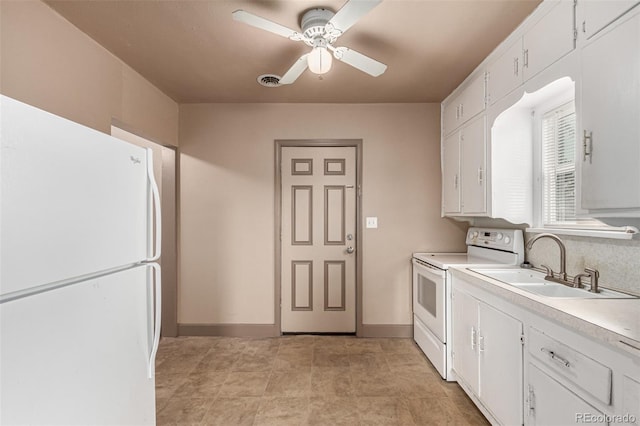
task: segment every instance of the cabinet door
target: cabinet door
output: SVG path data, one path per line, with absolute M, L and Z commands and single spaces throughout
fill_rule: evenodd
M 442 168 L 443 214 L 449 214 L 460 213 L 460 178 L 459 174 L 460 162 L 460 132 L 456 132 L 444 139 L 442 149 Z
M 633 7 L 640 3 L 638 0 L 609 0 L 605 1 L 589 1 L 579 2 L 579 6 L 582 10 L 582 22 L 578 29 L 589 39 L 598 32 L 605 27 L 621 16 Z
M 590 137 L 584 140 L 583 147 L 588 155 L 580 155 L 584 160 L 582 164 L 581 205 L 585 210 L 640 208 L 640 53 L 640 12 L 633 17 L 625 18 L 617 24 L 603 31 L 584 47 L 581 53 L 582 67 L 582 118 L 583 132 Z
M 485 79 L 484 72 L 473 80 L 469 84 L 458 97 L 458 102 L 460 103 L 459 120 L 459 124 L 463 124 L 485 109 Z
M 462 187 L 461 196 L 461 208 L 463 213 L 468 214 L 479 214 L 486 213 L 486 139 L 485 124 L 486 120 L 485 116 L 482 116 L 472 122 L 462 130 L 461 144 L 461 159 L 460 170 Z
M 532 77 L 574 49 L 574 4 L 570 1 L 560 1 L 530 30 L 523 36 L 524 56 L 524 67 L 523 72 L 525 81 Z
M 522 71 L 522 40 L 520 37 L 505 53 L 489 66 L 488 73 L 487 91 L 489 103 L 491 105 L 522 84 L 523 80 Z
M 562 426 L 571 424 L 582 423 L 605 425 L 603 421 L 597 423 L 598 415 L 603 420 L 602 414 L 571 391 L 539 369 L 534 364 L 528 363 L 528 410 L 527 425 L 554 426 Z
M 479 303 L 479 331 L 478 341 L 480 381 L 480 397 L 498 420 L 503 424 L 508 425 L 522 424 L 522 407 L 523 349 L 521 341 L 522 329 L 522 323 L 514 318 L 483 303 Z
M 478 331 L 477 327 L 478 315 L 478 301 L 466 293 L 453 289 L 452 310 L 453 334 L 453 368 L 457 376 L 465 382 L 472 390 L 478 396 L 478 362 L 477 351 Z
M 624 376 L 623 379 L 622 413 L 628 414 L 635 420 L 630 424 L 636 425 L 640 424 L 640 404 L 637 402 L 640 401 L 640 382 L 637 381 L 628 376 Z
M 443 107 L 443 120 L 444 134 L 447 135 L 449 134 L 458 127 L 459 111 L 459 107 L 458 98 L 454 98 L 454 99 Z

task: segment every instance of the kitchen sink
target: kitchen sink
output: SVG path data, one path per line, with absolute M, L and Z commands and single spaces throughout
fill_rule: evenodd
M 497 269 L 469 268 L 473 271 L 485 276 L 519 288 L 526 291 L 542 296 L 556 298 L 637 298 L 635 296 L 607 289 L 601 288 L 598 293 L 592 293 L 584 289 L 571 287 L 558 283 L 544 280 L 545 274 L 534 270 L 521 268 Z

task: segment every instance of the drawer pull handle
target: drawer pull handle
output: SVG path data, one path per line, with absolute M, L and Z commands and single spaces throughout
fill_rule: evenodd
M 553 351 L 550 350 L 543 347 L 542 349 L 541 347 L 541 351 L 545 353 L 553 360 L 558 362 L 566 367 L 570 367 L 570 362 L 563 358 L 559 356 Z

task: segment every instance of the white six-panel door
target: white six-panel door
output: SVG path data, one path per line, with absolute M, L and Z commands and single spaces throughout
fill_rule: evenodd
M 283 332 L 355 332 L 356 324 L 356 216 L 356 147 L 283 147 L 281 158 L 282 206 L 281 225 L 281 326 Z

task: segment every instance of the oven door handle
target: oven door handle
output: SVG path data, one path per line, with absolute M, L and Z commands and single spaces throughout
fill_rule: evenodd
M 440 277 L 444 277 L 445 275 L 445 271 L 441 269 L 435 267 L 421 262 L 413 258 L 412 262 L 414 266 L 418 268 L 422 271 L 426 272 L 434 276 Z

